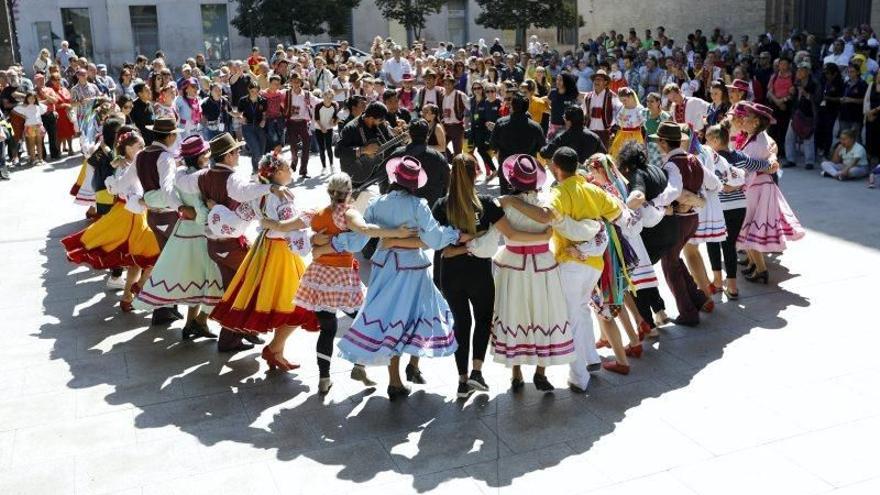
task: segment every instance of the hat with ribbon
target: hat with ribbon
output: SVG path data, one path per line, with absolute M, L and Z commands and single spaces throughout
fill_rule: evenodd
M 538 190 L 542 187 L 546 179 L 546 173 L 533 156 L 526 154 L 519 154 L 508 157 L 502 164 L 502 172 L 505 178 L 516 190 L 525 192 Z
M 234 137 L 227 132 L 218 135 L 209 141 L 209 148 L 211 152 L 212 159 L 218 159 L 231 152 L 243 146 L 244 143 L 236 141 Z
M 414 191 L 422 187 L 427 183 L 428 178 L 419 160 L 411 156 L 404 156 L 390 159 L 386 164 L 386 171 L 390 183 L 397 183 L 409 190 Z
M 650 134 L 649 139 L 657 140 L 661 139 L 665 141 L 669 141 L 678 142 L 688 140 L 689 136 L 682 131 L 682 126 L 677 123 L 669 121 L 665 121 L 659 124 L 656 134 Z
M 736 79 L 732 81 L 732 83 L 725 86 L 730 90 L 734 90 L 739 91 L 744 93 L 748 93 L 749 87 L 749 83 L 741 79 Z

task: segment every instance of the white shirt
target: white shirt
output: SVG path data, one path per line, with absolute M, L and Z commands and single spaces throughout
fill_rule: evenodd
M 319 70 L 315 69 L 308 79 L 311 81 L 313 88 L 319 89 L 323 92 L 332 87 L 332 83 L 334 82 L 334 75 L 326 67 Z
M 142 187 L 138 179 L 136 168 L 134 164 L 124 160 L 124 164 L 120 164 L 113 176 L 109 177 L 105 180 L 105 186 L 110 193 L 122 198 L 126 202 L 125 209 L 133 213 L 138 214 L 145 211 L 145 207 L 140 204 L 140 200 L 143 196 L 144 192 Z
M 412 74 L 412 69 L 408 60 L 404 58 L 396 59 L 393 57 L 384 62 L 382 69 L 385 74 L 387 84 L 396 85 L 401 83 L 404 74 L 408 73 Z
M 330 87 L 334 92 L 334 100 L 343 104 L 348 97 L 351 85 L 348 81 L 343 82 L 337 77 L 333 79 Z
M 672 150 L 664 156 L 664 163 L 662 167 L 667 173 L 668 183 L 666 189 L 651 201 L 655 206 L 664 207 L 670 205 L 681 196 L 683 189 L 683 180 L 679 168 L 671 159 L 676 155 L 687 154 L 682 148 L 677 148 Z M 715 191 L 721 189 L 721 183 L 715 174 L 713 170 L 708 169 L 699 158 L 697 161 L 702 168 L 703 174 L 702 188 L 706 190 Z
M 585 110 L 585 112 L 589 118 L 589 129 L 602 131 L 607 130 L 604 123 L 603 119 L 592 117 L 592 108 L 602 108 L 604 112 L 605 89 L 601 93 L 593 95 L 590 101 L 590 108 Z M 609 121 L 613 121 L 613 116 L 618 114 L 623 105 L 617 97 L 612 97 L 612 114 L 609 118 Z
M 707 115 L 710 104 L 704 100 L 700 98 L 687 97 L 685 101 L 685 123 L 693 127 L 693 129 L 698 131 L 702 129 L 705 124 L 703 118 Z M 671 110 L 671 114 L 675 115 L 676 107 L 675 103 Z
M 833 54 L 833 53 L 825 57 L 824 62 L 826 64 L 832 63 L 837 65 L 841 67 L 846 67 L 849 63 L 851 56 L 846 54 L 846 52 L 837 55 Z
M 445 124 L 459 124 L 463 122 L 456 117 L 454 109 L 457 91 L 453 91 L 448 95 L 444 96 L 443 101 L 442 110 L 443 114 L 442 121 Z M 462 101 L 466 101 L 466 97 L 462 97 Z
M 335 110 L 333 106 L 324 106 L 323 103 L 318 107 L 318 113 L 320 126 L 331 131 L 333 126 L 333 121 L 332 121 Z
M 430 89 L 424 88 L 424 101 L 422 102 L 422 106 L 430 103 L 438 106 L 439 108 L 441 102 L 436 98 L 437 91 L 438 87 L 436 86 Z
M 41 103 L 28 105 L 20 104 L 14 108 L 14 112 L 25 117 L 25 126 L 31 126 L 42 125 L 41 117 L 47 110 L 47 106 Z

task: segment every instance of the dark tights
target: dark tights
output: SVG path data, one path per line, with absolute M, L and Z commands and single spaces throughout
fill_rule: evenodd
M 651 287 L 653 288 L 637 289 L 635 299 L 637 308 L 642 319 L 653 328 L 655 327 L 653 314 L 661 311 L 665 311 L 665 304 L 657 287 Z
M 721 242 L 713 242 L 707 243 L 707 248 L 711 267 L 713 271 L 720 271 L 722 267 L 722 255 L 723 253 L 724 268 L 727 275 L 727 279 L 735 279 L 737 275 L 737 264 L 736 241 L 742 227 L 746 211 L 745 207 L 729 210 L 723 211 L 727 230 L 727 239 Z
M 332 356 L 334 339 L 336 335 L 338 326 L 338 321 L 335 312 L 325 311 L 317 311 L 316 314 L 320 327 L 320 331 L 316 346 L 317 360 L 320 378 L 326 378 L 330 376 L 330 361 Z M 348 315 L 353 318 L 357 315 Z
M 454 318 L 454 331 L 458 346 L 455 352 L 455 361 L 460 376 L 468 373 L 471 342 L 471 325 L 475 321 L 473 336 L 473 359 L 483 361 L 487 350 L 494 309 L 495 288 L 491 272 L 491 265 L 487 263 L 478 270 L 461 270 L 457 267 L 445 266 L 441 273 L 443 292 Z M 473 309 L 473 318 L 471 312 L 471 305 Z

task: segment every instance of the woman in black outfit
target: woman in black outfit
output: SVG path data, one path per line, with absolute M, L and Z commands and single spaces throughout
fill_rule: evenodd
M 202 110 L 203 134 L 203 138 L 207 141 L 209 141 L 218 135 L 229 130 L 230 126 L 230 120 L 231 106 L 228 100 L 222 93 L 222 88 L 220 83 L 215 82 L 210 85 L 210 92 L 209 96 L 202 100 L 200 105 Z
M 260 88 L 256 81 L 252 81 L 248 87 L 248 94 L 240 99 L 237 104 L 237 108 L 242 124 L 242 131 L 251 159 L 253 172 L 257 173 L 260 158 L 266 153 L 267 137 L 265 130 L 265 113 L 267 109 L 267 99 L 260 94 Z
M 817 127 L 815 131 L 815 146 L 818 154 L 824 155 L 832 150 L 834 126 L 840 110 L 840 99 L 843 95 L 844 83 L 839 67 L 832 62 L 823 66 L 824 81 L 822 87 L 822 98 L 818 112 Z
M 568 73 L 561 73 L 556 77 L 555 86 L 549 93 L 550 109 L 549 131 L 547 137 L 548 141 L 552 140 L 558 133 L 564 130 L 565 126 L 564 113 L 569 106 L 576 105 L 576 100 L 579 95 L 576 83 L 576 77 Z
M 491 127 L 498 120 L 501 101 L 494 97 L 496 90 L 494 84 L 477 81 L 472 86 L 472 97 L 470 103 L 471 122 L 470 135 L 470 145 L 480 156 L 484 164 L 486 177 L 491 177 L 495 172 L 496 168 L 489 150 L 489 143 L 491 135 Z

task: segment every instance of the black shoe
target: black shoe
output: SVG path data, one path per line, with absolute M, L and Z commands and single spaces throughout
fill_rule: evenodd
M 746 276 L 745 279 L 748 281 L 758 283 L 762 283 L 767 286 L 769 280 L 769 276 L 767 270 L 760 272 L 755 271 L 751 274 Z
M 680 317 L 675 318 L 671 321 L 676 325 L 690 327 L 694 327 L 698 326 L 700 322 L 699 319 L 693 320 L 685 320 Z
M 795 163 L 791 161 L 785 161 L 782 166 L 782 168 L 792 168 L 796 167 L 796 163 Z
M 459 382 L 457 392 L 457 398 L 463 399 L 468 397 L 476 391 L 471 387 L 468 382 Z
M 387 389 L 387 393 L 390 401 L 394 401 L 397 397 L 407 397 L 410 393 L 410 389 L 403 385 L 399 386 L 393 386 L 389 385 Z
M 534 385 L 539 391 L 548 392 L 555 390 L 555 388 L 548 380 L 545 375 L 541 375 L 536 373 L 533 377 L 533 381 Z
M 600 362 L 601 363 L 596 363 L 588 364 L 586 368 L 588 373 L 597 373 L 601 371 L 602 369 L 602 363 Z
M 749 264 L 746 268 L 742 269 L 741 272 L 744 276 L 748 277 L 753 275 L 756 270 L 756 265 Z
M 194 321 L 184 326 L 182 330 L 182 340 L 191 340 L 195 338 L 208 338 L 210 339 L 217 338 L 217 335 L 210 331 L 207 325 L 203 325 Z
M 480 370 L 472 370 L 468 379 L 467 384 L 471 387 L 476 390 L 487 392 L 489 388 L 484 379 Z
M 820 177 L 826 178 L 824 177 L 830 177 L 830 175 L 828 173 L 823 170 L 823 171 L 820 172 Z
M 517 393 L 521 391 L 524 387 L 524 382 L 521 378 L 517 378 L 515 377 L 511 379 L 511 388 L 512 392 Z
M 171 308 L 165 307 L 155 309 L 152 316 L 151 325 L 155 326 L 159 326 L 166 325 L 170 324 L 178 319 Z
M 811 163 L 808 163 L 804 165 L 805 170 L 813 170 L 815 167 L 815 165 Z
M 233 353 L 251 350 L 255 347 L 254 345 L 243 341 L 241 341 L 236 344 L 229 344 L 221 346 L 218 342 L 218 352 L 225 353 Z
M 242 337 L 245 341 L 246 340 L 252 344 L 256 345 L 260 345 L 265 344 L 265 341 L 259 336 L 255 334 L 243 334 Z
M 414 367 L 410 364 L 408 364 L 405 369 L 406 380 L 409 382 L 422 385 L 427 383 L 419 369 Z
M 175 315 L 176 319 L 184 319 L 184 316 L 180 312 L 177 307 L 178 306 L 175 306 L 171 308 L 174 315 Z
M 584 389 L 580 388 L 580 387 L 575 385 L 570 382 L 568 382 L 568 386 L 571 391 L 578 394 L 585 394 L 588 392 Z

